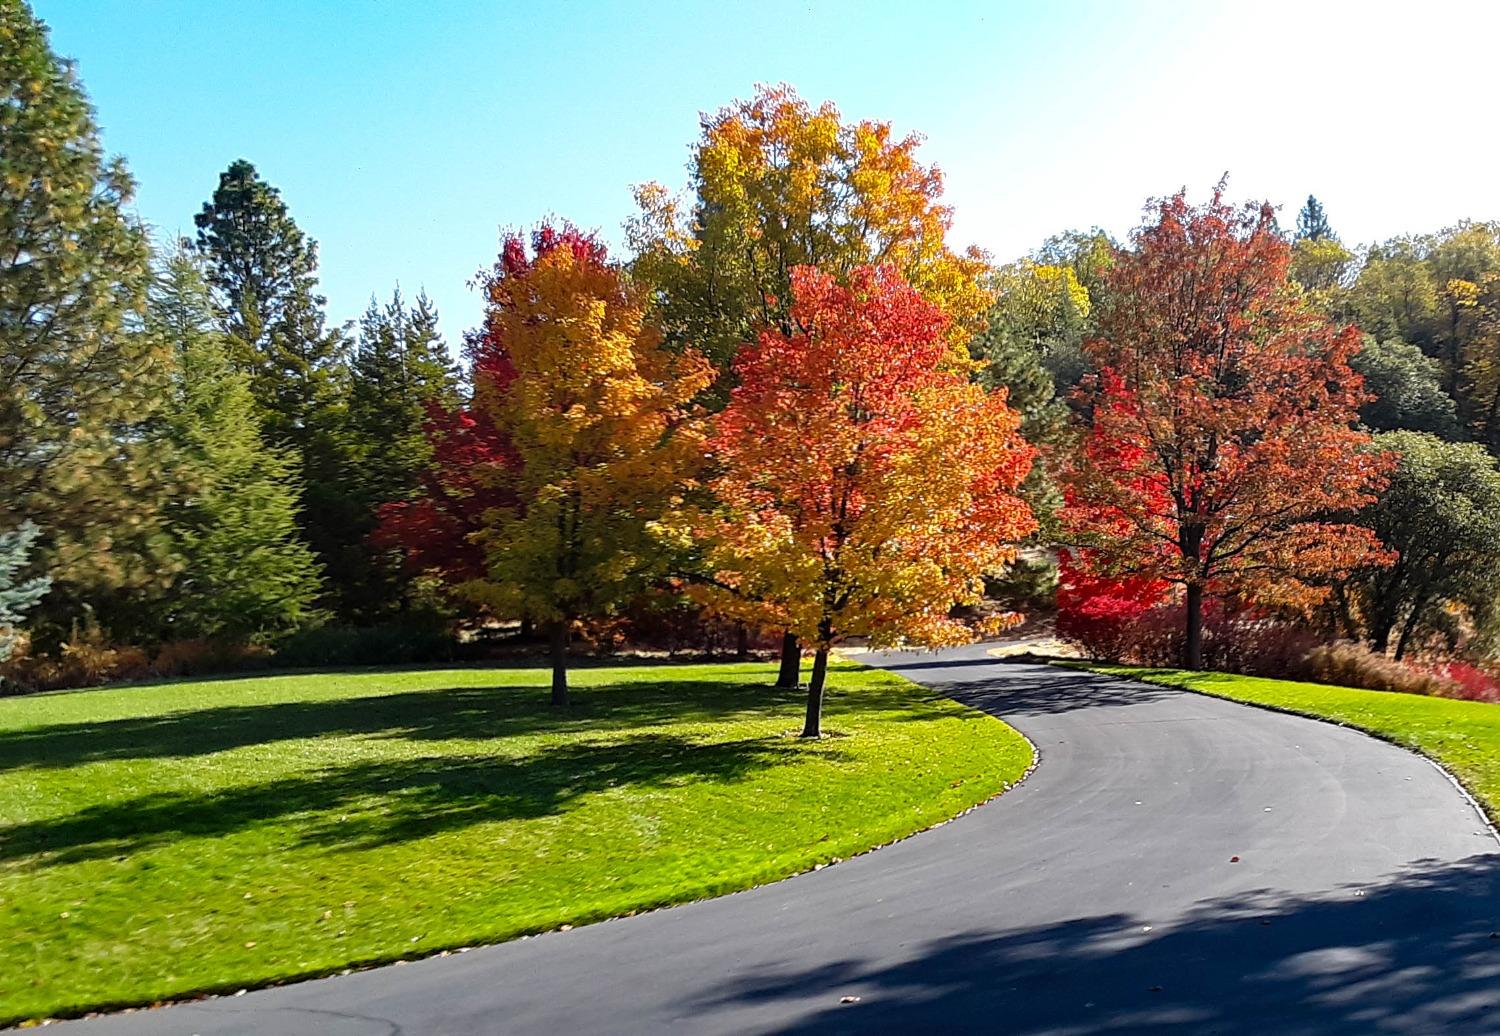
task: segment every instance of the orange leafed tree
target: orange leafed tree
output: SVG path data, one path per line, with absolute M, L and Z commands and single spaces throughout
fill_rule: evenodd
M 1162 579 L 1180 588 L 1186 607 L 1185 665 L 1197 669 L 1202 661 L 1202 606 L 1205 595 L 1284 606 L 1308 606 L 1326 595 L 1326 581 L 1384 555 L 1372 532 L 1337 518 L 1373 500 L 1391 461 L 1370 449 L 1370 436 L 1357 429 L 1357 409 L 1366 398 L 1361 379 L 1348 365 L 1361 340 L 1357 328 L 1337 328 L 1307 306 L 1288 282 L 1290 247 L 1276 230 L 1270 206 L 1232 207 L 1222 200 L 1222 184 L 1209 204 L 1191 207 L 1181 193 L 1156 204 L 1156 220 L 1140 229 L 1107 273 L 1109 305 L 1100 314 L 1101 337 L 1085 346 L 1100 372 L 1080 388 L 1080 401 L 1092 420 L 1066 474 L 1064 521 L 1098 574 Z
M 738 383 L 708 442 L 718 472 L 710 485 L 720 506 L 697 527 L 716 586 L 703 591 L 713 606 L 734 617 L 793 632 L 816 651 L 809 688 L 804 736 L 818 737 L 829 649 L 843 636 L 865 636 L 876 646 L 903 643 L 938 645 L 970 640 L 968 628 L 948 617 L 953 606 L 979 598 L 983 573 L 1014 557 L 1014 543 L 1035 528 L 1031 513 L 1013 492 L 1030 467 L 1034 451 L 1017 436 L 1018 417 L 1001 394 L 991 394 L 950 369 L 946 316 L 889 268 L 857 267 L 844 282 L 810 267 L 797 268 L 791 276 L 793 333 L 770 329 L 740 351 L 735 367 Z
M 603 246 L 574 228 L 544 226 L 533 235 L 531 256 L 518 236 L 506 239 L 499 261 L 483 282 L 488 301 L 484 324 L 468 343 L 474 355 L 474 410 L 507 445 L 508 463 L 484 465 L 474 476 L 493 500 L 473 538 L 484 551 L 486 575 L 465 585 L 468 594 L 498 613 L 547 623 L 551 641 L 554 705 L 567 703 L 566 646 L 571 622 L 603 613 L 631 595 L 661 570 L 660 543 L 651 525 L 670 509 L 701 460 L 704 444 L 691 419 L 691 400 L 711 382 L 714 370 L 697 353 L 664 350 L 659 332 L 646 317 L 644 301 L 607 260 Z

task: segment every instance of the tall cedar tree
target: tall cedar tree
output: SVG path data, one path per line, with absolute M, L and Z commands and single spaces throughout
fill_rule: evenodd
M 553 672 L 552 701 L 559 706 L 567 703 L 566 656 L 568 632 L 574 620 L 602 615 L 634 594 L 661 568 L 661 549 L 651 525 L 668 512 L 702 454 L 701 438 L 688 422 L 691 401 L 712 382 L 712 368 L 694 352 L 668 352 L 657 329 L 647 318 L 645 300 L 608 261 L 602 244 L 571 227 L 543 226 L 532 235 L 532 256 L 519 237 L 510 237 L 484 283 L 488 304 L 483 328 L 470 344 L 475 354 L 475 409 L 503 434 L 518 463 L 485 470 L 488 488 L 514 498 L 487 510 L 478 540 L 486 554 L 487 576 L 468 585 L 469 594 L 498 613 L 532 619 L 548 625 Z
M 149 249 L 145 232 L 127 212 L 135 186 L 122 161 L 105 159 L 90 106 L 72 65 L 58 58 L 49 47 L 46 29 L 20 0 L 0 0 L 0 528 L 14 529 L 28 519 L 40 527 L 39 560 L 57 582 L 44 605 L 54 632 L 65 627 L 86 603 L 148 588 L 162 589 L 174 569 L 159 517 L 166 489 L 156 475 L 157 449 L 145 434 L 163 396 L 170 363 L 166 349 L 140 329 L 149 279 Z
M 1300 240 L 1320 241 L 1326 239 L 1336 239 L 1325 213 L 1324 208 L 1315 196 L 1310 195 L 1299 213 L 1297 221 L 1296 238 Z
M 950 317 L 948 336 L 959 354 L 993 299 L 981 281 L 989 265 L 977 249 L 958 254 L 946 243 L 952 212 L 940 202 L 944 180 L 938 168 L 918 162 L 919 136 L 896 137 L 889 123 L 868 120 L 846 123 L 832 102 L 813 108 L 789 86 L 758 87 L 752 99 L 737 101 L 703 119 L 690 164 L 691 209 L 685 214 L 666 187 L 648 182 L 635 190 L 640 212 L 627 226 L 637 278 L 650 285 L 669 345 L 694 345 L 727 375 L 739 347 L 768 326 L 788 335 L 797 331 L 790 317 L 792 268 L 807 263 L 841 276 L 864 264 L 891 264 Z M 780 686 L 795 686 L 801 650 L 790 635 L 784 638 Z M 709 403 L 721 406 L 732 381 L 722 376 Z
M 297 227 L 277 189 L 266 183 L 251 163 L 237 159 L 220 176 L 217 189 L 196 217 L 198 250 L 208 259 L 207 274 L 223 330 L 229 335 L 235 364 L 247 373 L 263 426 L 271 443 L 293 450 L 304 493 L 299 527 L 327 574 L 331 603 L 346 617 L 357 614 L 365 602 L 360 589 L 368 559 L 362 542 L 369 523 L 361 524 L 361 505 L 350 484 L 354 475 L 344 428 L 348 389 L 348 344 L 341 330 L 325 327 L 324 298 L 317 293 L 317 246 Z
M 699 528 L 717 589 L 703 591 L 711 605 L 734 617 L 788 629 L 815 649 L 803 736 L 818 737 L 829 649 L 844 636 L 866 636 L 876 645 L 957 643 L 970 639 L 970 630 L 950 618 L 951 608 L 982 596 L 982 575 L 1015 557 L 1014 543 L 1035 529 L 1030 511 L 1014 493 L 1030 467 L 1033 451 L 1016 433 L 1021 418 L 1006 405 L 1004 392 L 987 392 L 950 367 L 946 315 L 924 299 L 893 269 L 855 268 L 842 285 L 834 276 L 806 266 L 792 271 L 792 319 L 801 330 L 791 334 L 769 329 L 735 361 L 737 384 L 709 442 L 718 471 L 710 486 L 721 506 Z
M 316 562 L 298 534 L 299 484 L 290 452 L 264 443 L 247 376 L 232 364 L 227 339 L 215 326 L 214 313 L 198 257 L 182 248 L 162 260 L 151 296 L 147 327 L 176 350 L 177 378 L 165 418 L 168 440 L 175 445 L 179 466 L 194 490 L 170 510 L 170 527 L 184 564 L 165 615 L 170 636 L 247 638 L 295 628 L 309 620 L 321 588 Z
M 1232 207 L 1222 201 L 1222 184 L 1208 205 L 1191 208 L 1181 193 L 1157 204 L 1157 221 L 1141 228 L 1109 271 L 1109 303 L 1100 316 L 1102 338 L 1088 344 L 1099 371 L 1079 392 L 1092 421 L 1066 475 L 1069 502 L 1063 513 L 1065 528 L 1094 551 L 1089 555 L 1101 574 L 1160 578 L 1183 588 L 1186 606 L 1186 666 L 1201 666 L 1203 597 L 1210 594 L 1293 606 L 1314 604 L 1327 592 L 1310 581 L 1336 577 L 1381 555 L 1371 531 L 1330 517 L 1371 503 L 1390 462 L 1369 449 L 1370 436 L 1354 428 L 1365 394 L 1349 360 L 1361 342 L 1356 328 L 1334 328 L 1287 286 L 1290 246 L 1275 230 L 1270 206 Z
M 360 323 L 357 342 L 351 364 L 346 436 L 351 466 L 347 490 L 358 505 L 357 524 L 350 532 L 354 547 L 368 554 L 362 563 L 349 567 L 362 581 L 354 589 L 365 602 L 359 616 L 367 621 L 380 618 L 391 609 L 408 605 L 411 590 L 387 539 L 374 535 L 382 506 L 412 501 L 422 491 L 422 476 L 431 463 L 432 449 L 424 430 L 430 408 L 446 414 L 459 404 L 459 376 L 439 332 L 437 313 L 424 292 L 409 307 L 397 289 L 383 307 L 373 299 Z

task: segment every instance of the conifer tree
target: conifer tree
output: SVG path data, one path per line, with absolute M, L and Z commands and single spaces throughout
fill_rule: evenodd
M 168 370 L 167 355 L 139 328 L 149 276 L 146 233 L 127 211 L 135 185 L 122 160 L 105 158 L 92 110 L 73 66 L 51 52 L 45 27 L 20 0 L 0 0 L 0 527 L 13 529 L 29 518 L 42 530 L 38 543 L 42 562 L 57 584 L 45 603 L 55 628 L 65 629 L 83 603 L 159 584 L 173 569 L 159 521 L 161 494 L 154 446 L 144 433 L 161 397 Z
M 310 619 L 320 589 L 317 565 L 296 527 L 300 485 L 295 472 L 295 459 L 286 449 L 270 446 L 263 440 L 246 374 L 232 365 L 227 337 L 216 329 L 208 290 L 197 258 L 182 248 L 163 260 L 151 296 L 148 327 L 159 338 L 172 344 L 179 370 L 164 424 L 192 494 L 172 510 L 170 526 L 184 566 L 165 615 L 172 635 L 248 637 L 293 628 Z
M 327 602 L 348 616 L 358 595 L 338 592 L 354 583 L 363 558 L 359 505 L 349 488 L 353 465 L 344 435 L 348 387 L 347 343 L 341 328 L 326 328 L 323 297 L 317 293 L 317 246 L 298 228 L 278 190 L 265 182 L 249 161 L 236 160 L 222 175 L 212 198 L 197 216 L 197 247 L 207 260 L 206 274 L 222 329 L 229 335 L 233 362 L 249 376 L 252 396 L 269 442 L 293 450 L 304 491 L 300 522 L 303 536 L 323 564 L 333 596 Z
M 423 488 L 422 477 L 433 455 L 425 427 L 434 406 L 446 413 L 460 406 L 459 376 L 439 332 L 436 311 L 426 293 L 419 293 L 414 306 L 409 307 L 397 289 L 384 307 L 373 298 L 360 324 L 351 366 L 346 438 L 351 464 L 347 490 L 352 507 L 351 544 L 344 572 L 359 603 L 355 617 L 370 622 L 406 605 L 411 592 L 398 552 L 371 541 L 382 506 L 412 501 Z
M 1296 239 L 1301 240 L 1321 241 L 1326 239 L 1337 240 L 1337 236 L 1333 233 L 1322 205 L 1315 196 L 1310 195 L 1298 215 Z
M 0 535 L 0 662 L 8 659 L 14 650 L 17 630 L 26 613 L 50 588 L 51 582 L 48 577 L 41 576 L 18 582 L 17 575 L 27 564 L 38 530 L 33 523 L 25 522 L 18 529 Z

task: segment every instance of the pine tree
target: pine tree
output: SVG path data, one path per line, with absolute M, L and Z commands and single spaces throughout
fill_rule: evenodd
M 1298 215 L 1296 239 L 1318 241 L 1328 239 L 1337 241 L 1337 236 L 1333 233 L 1322 205 L 1315 196 L 1309 195 L 1308 199 Z
M 351 600 L 350 617 L 373 622 L 408 604 L 411 580 L 402 571 L 399 553 L 370 543 L 382 505 L 412 501 L 422 488 L 422 478 L 433 453 L 424 429 L 433 404 L 447 412 L 459 407 L 459 376 L 438 331 L 436 310 L 424 292 L 410 308 L 397 289 L 383 308 L 373 297 L 359 325 L 358 338 L 351 364 L 348 412 L 345 428 L 351 466 L 346 485 L 351 537 L 341 574 L 349 582 L 345 596 Z
M 25 614 L 50 588 L 51 580 L 45 575 L 17 583 L 17 573 L 27 565 L 33 544 L 38 534 L 38 529 L 33 523 L 25 522 L 17 530 L 0 535 L 0 662 L 8 659 L 14 650 L 17 630 Z
M 375 504 L 410 498 L 430 454 L 423 428 L 431 402 L 450 410 L 459 403 L 459 376 L 437 328 L 437 313 L 425 293 L 419 294 L 414 307 L 408 307 L 397 288 L 388 304 L 382 308 L 373 297 L 359 327 L 359 337 L 352 361 L 348 421 L 349 438 L 366 493 Z
M 162 262 L 152 294 L 147 327 L 174 347 L 179 371 L 164 424 L 193 493 L 172 511 L 170 526 L 185 566 L 167 608 L 166 619 L 173 635 L 245 637 L 293 628 L 310 619 L 320 588 L 316 561 L 297 533 L 299 486 L 292 454 L 263 442 L 247 375 L 232 365 L 227 337 L 216 329 L 209 293 L 198 259 L 181 247 Z
M 14 528 L 28 518 L 41 528 L 41 559 L 57 584 L 45 603 L 52 629 L 64 628 L 83 603 L 158 585 L 173 569 L 158 519 L 163 485 L 157 477 L 157 450 L 143 433 L 162 397 L 169 364 L 165 351 L 139 329 L 149 277 L 149 247 L 143 228 L 126 212 L 135 186 L 122 160 L 105 158 L 92 111 L 73 66 L 51 52 L 45 27 L 20 0 L 0 0 L 0 527 Z
M 300 522 L 303 537 L 320 559 L 333 597 L 327 602 L 346 615 L 354 598 L 344 588 L 353 581 L 364 555 L 359 526 L 360 509 L 348 485 L 354 474 L 345 434 L 348 382 L 347 343 L 342 329 L 325 327 L 324 298 L 317 293 L 317 248 L 296 225 L 278 191 L 263 181 L 249 161 L 237 160 L 222 175 L 213 197 L 196 217 L 198 250 L 204 255 L 221 328 L 229 335 L 233 360 L 248 376 L 258 415 L 270 443 L 293 450 L 304 491 Z

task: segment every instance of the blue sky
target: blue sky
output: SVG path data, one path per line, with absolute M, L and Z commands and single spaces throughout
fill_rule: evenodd
M 494 256 L 499 230 L 559 214 L 619 242 L 633 183 L 654 179 L 680 188 L 699 113 L 748 95 L 756 82 L 790 82 L 813 102 L 832 98 L 848 117 L 878 117 L 926 135 L 923 155 L 946 171 L 957 244 L 977 243 L 1004 259 L 1025 253 L 1054 231 L 1097 224 L 1120 235 L 1137 222 L 1145 199 L 1186 185 L 1201 196 L 1227 169 L 1233 196 L 1271 199 L 1289 224 L 1308 192 L 1318 194 L 1345 241 L 1360 242 L 1472 218 L 1500 219 L 1500 151 L 1493 125 L 1493 42 L 1500 37 L 1500 4 L 1085 2 L 637 3 L 314 0 L 33 0 L 60 53 L 77 59 L 111 151 L 125 155 L 140 183 L 139 214 L 161 232 L 192 231 L 192 218 L 231 159 L 247 157 L 282 191 L 300 225 L 320 242 L 323 284 L 334 320 L 356 317 L 373 292 L 424 287 L 437 302 L 450 343 L 477 320 L 481 305 L 465 283 Z

